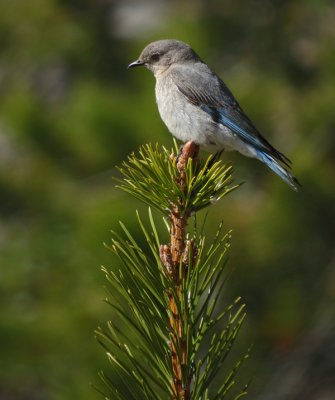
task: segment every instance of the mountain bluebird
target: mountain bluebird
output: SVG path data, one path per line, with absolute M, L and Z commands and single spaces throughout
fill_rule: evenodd
M 246 115 L 226 85 L 200 58 L 189 45 L 177 40 L 161 40 L 149 44 L 142 52 L 138 60 L 130 64 L 128 68 L 144 66 L 153 72 L 156 79 L 155 94 L 160 116 L 170 131 L 175 137 L 184 142 L 192 140 L 207 151 L 236 150 L 246 156 L 256 158 L 263 162 L 277 174 L 297 192 L 299 185 L 298 181 L 285 167 L 290 168 L 291 161 L 283 154 L 274 148 L 259 132 L 251 121 Z

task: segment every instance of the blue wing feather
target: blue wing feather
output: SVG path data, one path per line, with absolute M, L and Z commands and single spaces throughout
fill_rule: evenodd
M 200 106 L 201 109 L 211 115 L 214 120 L 226 126 L 239 136 L 246 142 L 256 147 L 261 149 L 265 149 L 264 147 L 264 143 L 256 136 L 243 129 L 240 124 L 229 117 L 229 110 L 222 107 L 218 108 L 210 107 L 202 103 Z
M 290 168 L 291 161 L 287 157 L 272 146 L 259 132 L 251 121 L 244 112 L 224 82 L 202 62 L 199 62 L 190 66 L 186 64 L 177 66 L 170 71 L 174 83 L 178 89 L 187 99 L 191 103 L 197 106 L 210 115 L 214 123 L 222 124 L 228 128 L 243 141 L 254 148 L 259 159 L 267 165 L 294 189 L 297 190 L 299 183 L 294 176 L 281 165 L 280 162 Z

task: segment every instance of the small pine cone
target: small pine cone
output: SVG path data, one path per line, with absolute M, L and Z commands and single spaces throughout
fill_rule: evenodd
M 161 245 L 159 251 L 161 261 L 164 268 L 168 273 L 170 276 L 173 272 L 173 264 L 172 259 L 171 250 L 169 245 Z
M 196 263 L 198 255 L 198 250 L 195 243 L 194 239 L 190 239 L 192 240 L 187 240 L 186 245 L 186 246 L 183 252 L 182 261 L 185 265 L 189 265 L 192 266 Z

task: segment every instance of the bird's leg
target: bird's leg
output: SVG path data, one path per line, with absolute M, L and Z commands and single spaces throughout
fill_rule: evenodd
M 213 165 L 213 164 L 219 160 L 221 156 L 224 151 L 224 149 L 223 149 L 219 151 L 214 154 L 214 155 L 208 164 L 208 169 L 210 169 Z
M 223 155 L 224 149 L 224 148 L 219 151 L 215 153 L 213 158 L 216 162 L 217 161 L 221 158 L 222 153 Z

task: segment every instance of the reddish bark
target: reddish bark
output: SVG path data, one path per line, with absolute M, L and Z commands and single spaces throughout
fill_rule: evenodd
M 169 275 L 174 286 L 174 291 L 168 290 L 169 304 L 170 338 L 171 359 L 173 373 L 172 386 L 174 400 L 190 400 L 191 373 L 190 366 L 187 366 L 187 351 L 185 339 L 186 332 L 183 332 L 182 317 L 179 312 L 176 302 L 176 296 L 179 304 L 181 296 L 181 283 L 180 279 L 186 278 L 190 251 L 192 257 L 195 255 L 196 251 L 193 241 L 186 241 L 186 229 L 189 216 L 183 212 L 183 204 L 174 204 L 170 215 L 171 221 L 171 226 L 170 230 L 171 240 L 170 246 L 166 245 L 162 245 L 160 251 L 160 258 L 167 274 Z M 178 157 L 177 164 L 179 175 L 178 183 L 184 191 L 186 188 L 186 176 L 185 169 L 190 158 L 195 160 L 198 154 L 199 148 L 194 142 L 190 141 L 183 146 Z M 189 370 L 186 377 L 183 382 L 182 370 L 186 371 Z M 177 349 L 179 349 L 180 358 L 178 356 Z

